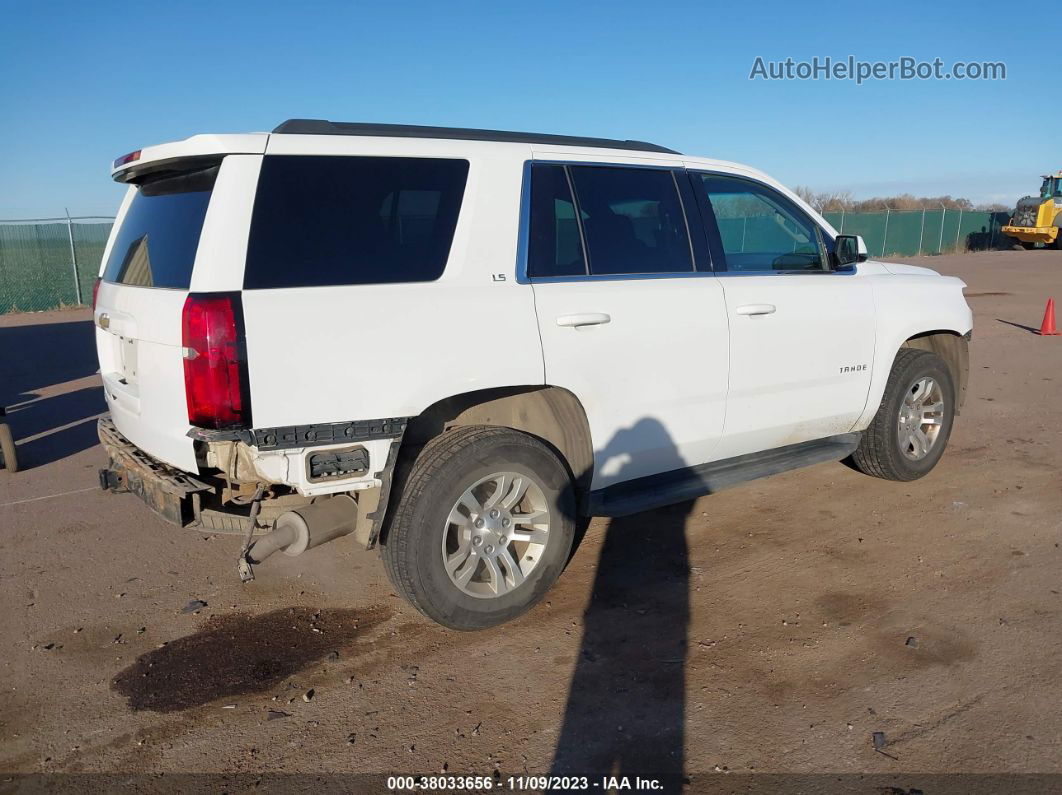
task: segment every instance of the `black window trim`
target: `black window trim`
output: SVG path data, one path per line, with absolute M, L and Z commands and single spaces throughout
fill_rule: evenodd
M 787 210 L 804 219 L 815 229 L 823 262 L 829 264 L 831 260 L 824 240 L 835 240 L 818 222 L 782 193 L 769 184 L 748 175 L 708 169 L 686 169 L 701 214 L 716 275 L 732 277 L 773 276 L 792 276 L 853 275 L 856 268 L 836 269 L 829 267 L 820 270 L 730 271 L 727 264 L 717 220 L 703 185 L 698 185 L 702 175 L 735 179 L 752 183 L 770 192 Z
M 580 205 L 578 197 L 577 190 L 568 165 L 562 167 L 572 200 L 574 217 L 579 236 L 584 268 L 584 276 L 589 277 L 593 275 L 590 260 L 590 254 L 586 239 L 583 222 L 581 216 Z
M 525 161 L 521 200 L 517 272 L 517 281 L 522 284 L 570 282 L 575 281 L 610 281 L 701 277 L 714 275 L 711 253 L 696 242 L 696 235 L 705 234 L 700 213 L 689 206 L 690 198 L 682 188 L 679 174 L 689 172 L 682 164 L 665 165 L 603 161 L 549 160 L 530 159 Z M 570 171 L 572 166 L 581 166 L 669 171 L 672 175 L 685 223 L 692 261 L 692 270 L 662 273 L 658 272 L 631 274 L 593 274 L 584 232 L 578 196 Z M 531 205 L 530 186 L 533 167 L 538 165 L 563 167 L 571 189 L 587 273 L 582 275 L 546 276 L 529 276 L 529 259 L 528 255 Z M 693 200 L 697 201 L 695 190 Z

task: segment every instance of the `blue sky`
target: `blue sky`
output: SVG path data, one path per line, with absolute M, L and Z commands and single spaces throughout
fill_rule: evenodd
M 1038 174 L 1062 167 L 1057 25 L 1021 32 L 998 4 L 966 2 L 851 4 L 783 2 L 508 2 L 300 3 L 243 2 L 33 3 L 0 0 L 4 26 L 0 61 L 0 217 L 113 213 L 122 192 L 108 178 L 108 161 L 125 151 L 198 133 L 267 130 L 289 117 L 482 127 L 650 140 L 679 150 L 753 164 L 787 184 L 852 191 L 857 197 L 900 192 L 961 195 L 1009 204 L 1038 187 Z M 755 57 L 776 60 L 850 56 L 872 60 L 1005 61 L 1006 81 L 774 82 L 748 80 Z

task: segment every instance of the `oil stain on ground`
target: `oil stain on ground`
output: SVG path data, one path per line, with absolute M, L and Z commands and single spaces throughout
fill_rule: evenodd
M 307 666 L 351 644 L 360 636 L 389 618 L 391 609 L 379 606 L 356 610 L 297 607 L 278 610 L 258 616 L 239 614 L 211 617 L 199 632 L 170 642 L 143 655 L 113 679 L 112 688 L 126 697 L 131 708 L 138 711 L 172 712 L 199 706 L 220 698 L 265 691 Z

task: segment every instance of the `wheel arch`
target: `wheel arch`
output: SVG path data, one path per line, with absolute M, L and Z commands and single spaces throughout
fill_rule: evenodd
M 437 401 L 409 420 L 396 463 L 394 480 L 381 533 L 384 544 L 394 507 L 401 498 L 406 474 L 422 447 L 432 439 L 447 431 L 461 426 L 480 425 L 511 428 L 534 436 L 552 448 L 567 466 L 573 479 L 579 512 L 585 514 L 593 469 L 593 446 L 589 424 L 585 410 L 577 397 L 567 389 L 549 385 L 529 385 L 484 389 L 453 395 Z
M 872 422 L 882 400 L 888 379 L 899 351 L 906 348 L 924 349 L 937 354 L 947 363 L 955 384 L 957 401 L 956 414 L 962 408 L 966 395 L 969 376 L 969 344 L 972 332 L 967 324 L 965 332 L 959 328 L 942 325 L 935 328 L 913 326 L 879 337 L 870 387 L 863 413 L 853 427 L 853 431 L 863 431 Z
M 956 414 L 960 413 L 965 401 L 969 375 L 969 350 L 970 332 L 964 335 L 952 330 L 945 329 L 917 333 L 905 340 L 900 347 L 927 350 L 940 356 L 948 366 L 956 389 Z

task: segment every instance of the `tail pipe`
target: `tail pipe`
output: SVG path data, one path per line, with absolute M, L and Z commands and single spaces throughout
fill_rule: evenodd
M 290 556 L 297 556 L 309 549 L 353 532 L 356 523 L 357 509 L 355 500 L 347 495 L 336 495 L 283 514 L 278 518 L 272 531 L 256 540 L 247 551 L 246 560 L 251 564 L 259 564 L 279 550 Z

